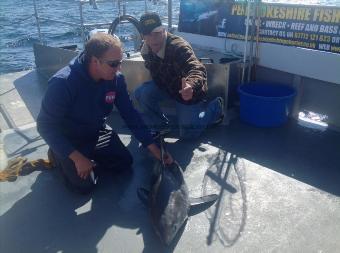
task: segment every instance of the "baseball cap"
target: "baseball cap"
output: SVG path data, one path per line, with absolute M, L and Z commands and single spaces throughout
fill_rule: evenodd
M 153 13 L 146 13 L 141 16 L 139 26 L 140 24 L 140 29 L 142 34 L 145 35 L 149 34 L 152 32 L 157 32 L 162 30 L 163 28 L 160 17 L 159 16 L 157 13 L 151 12 Z

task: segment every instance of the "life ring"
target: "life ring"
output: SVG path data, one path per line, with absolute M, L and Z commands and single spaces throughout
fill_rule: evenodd
M 140 51 L 142 46 L 142 35 L 140 29 L 139 21 L 134 17 L 130 15 L 123 15 L 118 17 L 111 23 L 111 24 L 108 31 L 109 34 L 114 35 L 116 29 L 119 24 L 123 21 L 127 21 L 131 23 L 136 29 L 138 31 L 139 37 L 135 38 L 136 41 L 135 48 L 136 51 Z
M 141 36 L 140 26 L 139 25 L 139 21 L 134 17 L 130 15 L 121 15 L 123 16 L 119 16 L 115 19 L 114 19 L 109 28 L 108 33 L 110 34 L 114 34 L 116 28 L 120 23 L 122 21 L 127 21 L 134 25 L 135 27 Z

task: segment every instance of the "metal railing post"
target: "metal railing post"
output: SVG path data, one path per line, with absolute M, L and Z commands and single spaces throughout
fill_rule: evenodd
M 144 5 L 145 9 L 144 12 L 145 14 L 148 10 L 147 4 L 147 0 L 144 0 Z
M 246 28 L 244 44 L 244 49 L 243 62 L 243 66 L 241 79 L 241 83 L 243 84 L 245 75 L 245 70 L 247 61 L 247 57 L 248 51 L 247 53 L 248 42 L 249 24 L 250 13 L 250 9 L 251 5 L 250 0 L 247 0 L 247 7 L 246 23 Z
M 126 15 L 126 2 L 124 2 L 123 5 L 123 15 Z
M 251 14 L 251 23 L 250 42 L 249 63 L 247 74 L 247 82 L 250 82 L 251 76 L 252 67 L 254 58 L 253 56 L 254 52 L 254 38 L 257 14 L 256 11 L 256 5 L 258 1 L 256 0 L 254 0 L 250 8 Z
M 84 47 L 85 45 L 85 30 L 84 23 L 83 14 L 82 1 L 79 1 L 80 18 L 81 28 L 80 26 L 81 30 L 81 35 L 83 42 Z
M 172 0 L 168 0 L 168 30 L 171 31 L 172 27 Z
M 34 8 L 34 15 L 36 19 L 37 29 L 38 31 L 39 41 L 42 42 L 42 39 L 40 27 L 40 23 L 38 13 L 37 11 L 36 0 L 33 0 Z
M 121 1 L 119 0 L 117 0 L 118 14 L 119 17 L 121 14 Z

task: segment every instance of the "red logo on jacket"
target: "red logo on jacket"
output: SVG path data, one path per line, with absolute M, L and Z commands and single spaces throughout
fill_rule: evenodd
M 116 92 L 112 91 L 108 92 L 107 92 L 105 96 L 105 102 L 109 104 L 112 104 L 114 101 L 116 94 Z

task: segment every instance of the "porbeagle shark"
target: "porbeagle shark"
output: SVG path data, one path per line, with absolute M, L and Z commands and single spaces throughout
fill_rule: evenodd
M 153 227 L 156 233 L 164 244 L 168 246 L 173 240 L 178 232 L 185 223 L 189 215 L 194 213 L 193 207 L 204 207 L 207 205 L 211 205 L 217 200 L 218 195 L 214 194 L 196 198 L 190 198 L 188 188 L 184 179 L 183 171 L 177 162 L 174 162 L 170 165 L 165 165 L 163 159 L 165 153 L 163 137 L 161 135 L 160 141 L 162 161 L 157 161 L 154 170 L 154 179 L 152 182 L 150 190 L 139 188 L 137 194 L 144 204 L 147 205 L 149 210 Z

